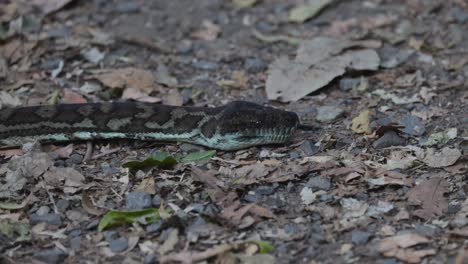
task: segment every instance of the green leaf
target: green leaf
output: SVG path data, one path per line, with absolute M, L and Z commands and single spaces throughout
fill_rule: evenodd
M 0 209 L 11 210 L 17 210 L 25 207 L 26 204 L 24 203 L 19 204 L 7 202 L 0 202 Z
M 302 23 L 318 14 L 320 11 L 333 2 L 333 0 L 309 0 L 308 2 L 302 5 L 300 5 L 292 9 L 289 14 L 289 21 L 293 22 Z
M 216 153 L 216 150 L 211 150 L 209 151 L 203 151 L 195 152 L 191 153 L 186 156 L 179 159 L 180 162 L 187 162 L 204 161 L 208 160 L 213 157 Z
M 264 254 L 271 252 L 274 248 L 274 247 L 270 242 L 261 240 L 253 240 L 248 242 L 256 244 L 259 248 L 259 252 L 257 253 Z
M 28 241 L 31 239 L 30 228 L 29 224 L 16 221 L 8 220 L 3 220 L 5 221 L 0 221 L 0 234 L 1 234 L 11 239 L 15 239 L 15 242 Z
M 103 231 L 107 227 L 133 223 L 140 219 L 144 219 L 148 223 L 153 223 L 159 219 L 160 217 L 158 209 L 154 208 L 148 208 L 148 209 L 129 211 L 118 211 L 112 210 L 105 214 L 101 220 L 98 226 L 98 230 L 99 232 Z
M 146 159 L 142 161 L 131 161 L 127 162 L 122 165 L 125 168 L 135 169 L 134 170 L 147 168 L 156 166 L 165 169 L 173 167 L 177 162 L 177 161 L 173 156 L 166 152 L 156 152 Z

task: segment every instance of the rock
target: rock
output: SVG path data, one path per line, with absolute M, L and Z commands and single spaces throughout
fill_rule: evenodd
M 53 213 L 48 213 L 41 215 L 39 215 L 36 213 L 30 215 L 30 224 L 33 225 L 44 222 L 48 224 L 60 226 L 62 223 L 62 221 L 60 215 Z
M 155 207 L 160 207 L 161 203 L 162 203 L 162 199 L 160 195 L 158 194 L 154 195 L 154 196 L 152 200 L 152 205 Z
M 380 62 L 381 67 L 386 68 L 394 68 L 402 64 L 407 61 L 410 57 L 410 56 L 414 54 L 414 50 L 408 49 L 403 49 L 391 47 L 385 47 L 381 49 L 380 50 L 379 54 L 381 57 L 381 64 Z
M 340 90 L 345 91 L 349 91 L 355 87 L 355 86 L 359 85 L 360 81 L 360 78 L 344 78 L 340 80 L 339 85 Z
M 405 127 L 402 130 L 404 133 L 415 136 L 419 136 L 423 134 L 425 131 L 425 129 L 422 123 L 420 118 L 411 115 L 407 115 L 402 118 L 399 123 Z
M 203 60 L 199 60 L 192 63 L 193 67 L 199 70 L 203 70 L 212 71 L 217 69 L 218 67 L 219 66 L 215 63 Z
M 379 149 L 388 147 L 393 146 L 399 146 L 407 144 L 405 139 L 400 137 L 396 132 L 391 130 L 392 131 L 389 131 L 385 132 L 385 134 L 374 142 L 373 145 L 374 148 Z
M 246 202 L 251 203 L 257 203 L 259 199 L 259 195 L 257 194 L 245 194 L 243 198 Z
M 75 251 L 79 250 L 81 245 L 81 238 L 80 236 L 76 236 L 76 237 L 71 238 L 69 242 L 70 244 L 71 249 Z
M 49 213 L 50 212 L 50 208 L 47 206 L 41 206 L 36 212 L 36 214 L 41 216 Z
M 138 2 L 136 1 L 122 1 L 124 2 L 119 2 L 115 7 L 118 12 L 123 13 L 134 13 L 139 11 L 140 7 Z
M 83 156 L 79 154 L 73 153 L 75 154 L 71 154 L 69 159 L 70 159 L 72 163 L 77 164 L 81 164 L 82 160 L 83 160 Z
M 331 184 L 330 180 L 326 177 L 320 176 L 316 176 L 311 178 L 310 178 L 306 184 L 306 186 L 312 189 L 312 191 L 323 190 L 327 191 L 331 188 Z
M 316 144 L 312 141 L 308 140 L 306 141 L 304 141 L 299 147 L 299 149 L 303 151 L 306 156 L 312 156 L 318 153 L 319 151 L 319 147 L 315 145 Z
M 52 249 L 39 250 L 34 253 L 32 257 L 37 260 L 41 261 L 45 263 L 53 264 L 58 263 L 63 263 L 66 258 L 67 258 L 68 254 L 56 248 Z
M 322 106 L 317 108 L 317 112 L 318 112 L 316 119 L 321 122 L 325 122 L 332 121 L 339 117 L 340 116 L 344 113 L 344 110 L 335 106 Z
M 148 208 L 152 206 L 152 201 L 151 194 L 143 192 L 131 192 L 127 194 L 126 199 L 126 208 L 129 210 L 136 210 L 141 209 Z
M 127 249 L 128 247 L 128 239 L 124 237 L 120 237 L 120 238 L 112 240 L 109 242 L 109 246 L 111 250 L 111 251 L 116 253 L 121 252 Z
M 451 9 L 451 14 L 453 17 L 457 22 L 457 23 L 462 24 L 468 21 L 468 11 L 462 8 L 458 7 L 455 7 Z
M 163 220 L 160 220 L 156 221 L 156 222 L 146 226 L 146 232 L 150 233 L 157 232 L 161 231 L 163 222 L 161 221 Z
M 254 192 L 257 194 L 262 195 L 269 195 L 274 193 L 275 190 L 276 189 L 270 186 L 258 186 L 260 187 L 256 188 Z
M 268 68 L 267 67 L 266 63 L 262 60 L 257 58 L 246 58 L 244 62 L 244 66 L 247 72 L 252 73 L 256 73 L 264 71 Z
M 187 40 L 185 40 L 178 42 L 176 45 L 176 50 L 178 53 L 186 55 L 192 52 L 193 50 L 193 44 L 192 42 Z
M 351 239 L 354 244 L 361 245 L 366 244 L 369 240 L 372 234 L 368 232 L 356 230 L 353 230 L 351 234 Z
M 62 199 L 58 200 L 56 204 L 58 211 L 62 213 L 66 211 L 70 204 L 71 203 L 67 200 L 65 199 Z

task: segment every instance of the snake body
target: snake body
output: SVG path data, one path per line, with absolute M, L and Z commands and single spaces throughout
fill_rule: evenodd
M 61 104 L 54 106 L 36 106 L 0 109 L 0 147 L 18 146 L 29 141 L 52 142 L 61 142 L 83 140 L 112 139 L 118 138 L 127 139 L 171 141 L 187 142 L 222 150 L 234 150 L 257 145 L 283 143 L 288 141 L 299 124 L 298 118 L 295 113 L 243 101 L 235 101 L 223 106 L 213 108 L 207 107 L 185 107 L 136 102 L 95 103 L 81 104 Z

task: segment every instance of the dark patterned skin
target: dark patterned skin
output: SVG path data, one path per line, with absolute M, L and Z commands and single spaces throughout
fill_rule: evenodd
M 101 138 L 125 138 L 159 140 L 180 141 L 190 142 L 220 149 L 236 149 L 255 145 L 277 143 L 287 140 L 299 123 L 297 115 L 294 113 L 242 101 L 236 101 L 223 106 L 214 108 L 202 107 L 180 107 L 138 102 L 97 103 L 83 104 L 65 104 L 54 106 L 38 106 L 0 109 L 0 146 L 10 146 L 17 145 L 30 140 L 38 140 L 45 142 L 81 140 L 89 140 Z M 269 134 L 269 130 L 285 134 Z

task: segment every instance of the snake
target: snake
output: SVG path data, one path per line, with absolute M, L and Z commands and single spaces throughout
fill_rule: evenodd
M 261 145 L 280 144 L 288 142 L 299 125 L 299 119 L 296 113 L 272 107 L 245 101 L 234 101 L 222 106 L 214 107 L 174 106 L 152 103 L 136 102 L 110 102 L 75 104 L 44 105 L 6 108 L 0 110 L 0 147 L 4 148 L 18 146 L 28 142 L 52 143 L 59 142 L 88 141 L 112 139 L 125 139 L 186 142 L 214 149 L 230 151 Z

